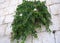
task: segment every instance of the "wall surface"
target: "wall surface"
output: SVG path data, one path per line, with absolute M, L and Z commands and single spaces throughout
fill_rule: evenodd
M 53 31 L 50 33 L 46 32 L 45 29 L 41 30 L 43 31 L 41 32 L 37 30 L 38 31 L 37 35 L 38 33 L 38 38 L 35 38 L 31 36 L 28 36 L 26 42 L 24 43 L 60 43 L 60 0 L 46 0 L 46 6 L 48 7 L 48 11 L 49 11 L 52 17 L 51 21 L 54 23 L 50 26 L 50 29 Z M 14 17 L 13 17 L 15 14 L 16 9 L 17 5 L 21 4 L 22 2 L 22 0 L 0 0 L 0 43 L 10 43 L 10 38 L 12 29 L 11 31 L 12 28 L 11 25 L 14 19 Z M 45 0 L 40 0 L 43 1 Z M 44 28 L 44 26 L 42 27 Z M 15 42 L 14 41 L 14 43 L 15 43 Z

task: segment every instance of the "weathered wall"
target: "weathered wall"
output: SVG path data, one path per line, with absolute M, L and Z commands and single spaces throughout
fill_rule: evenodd
M 38 38 L 37 39 L 33 37 L 29 36 L 26 41 L 26 43 L 60 43 L 60 0 L 46 0 L 46 4 L 48 8 L 48 10 L 51 14 L 52 18 L 51 20 L 53 23 L 50 27 L 50 29 L 53 31 L 51 33 L 47 33 L 43 28 L 43 31 L 41 32 L 37 30 L 38 31 L 37 35 L 38 33 Z M 22 0 L 0 0 L 0 43 L 10 43 L 10 40 L 11 30 L 12 32 L 11 28 L 11 24 L 13 21 L 14 17 L 12 16 L 16 13 L 15 12 L 17 5 L 22 3 Z M 53 33 L 54 29 L 56 31 L 54 35 Z M 45 0 L 40 0 L 43 1 Z

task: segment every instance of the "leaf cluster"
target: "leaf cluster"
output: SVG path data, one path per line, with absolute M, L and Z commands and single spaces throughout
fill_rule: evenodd
M 50 18 L 51 19 L 51 16 L 50 13 L 48 12 L 47 7 L 46 7 L 45 2 L 35 1 L 33 3 L 32 1 L 26 1 L 21 4 L 17 6 L 16 13 L 14 17 L 14 20 L 12 24 L 12 31 L 13 31 L 12 37 L 13 39 L 19 40 L 19 39 L 22 39 L 22 42 L 21 43 L 24 43 L 25 40 L 25 41 L 28 35 L 31 35 L 37 38 L 37 32 L 36 31 L 37 28 L 40 28 L 41 29 L 41 24 L 45 26 L 47 31 L 50 31 L 49 26 L 51 24 Z M 34 9 L 36 9 L 34 10 Z M 22 14 L 22 15 L 21 14 Z M 21 16 L 20 16 L 21 15 Z

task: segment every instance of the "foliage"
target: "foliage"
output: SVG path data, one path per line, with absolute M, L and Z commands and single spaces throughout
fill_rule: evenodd
M 51 22 L 51 20 L 50 22 L 51 16 L 47 9 L 46 5 L 45 7 L 45 2 L 35 1 L 34 2 L 30 1 L 24 1 L 22 4 L 18 5 L 18 6 L 16 10 L 16 15 L 14 16 L 14 20 L 12 24 L 12 32 L 13 30 L 12 38 L 13 40 L 17 39 L 16 40 L 22 39 L 22 42 L 20 43 L 24 43 L 24 42 L 29 34 L 30 35 L 31 35 L 35 37 L 36 38 L 37 38 L 37 34 L 36 29 L 39 28 L 40 28 L 41 31 L 41 24 L 45 26 L 47 31 L 50 31 L 49 26 Z

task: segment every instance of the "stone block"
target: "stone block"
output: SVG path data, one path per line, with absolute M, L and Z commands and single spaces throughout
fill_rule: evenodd
M 58 31 L 55 33 L 55 37 L 56 43 L 60 43 L 60 31 Z
M 9 23 L 13 22 L 14 18 L 13 15 L 6 15 L 6 17 L 4 21 L 4 23 Z
M 4 9 L 5 14 L 10 14 L 15 12 L 16 11 L 16 7 L 18 6 L 10 6 Z
M 52 3 L 52 1 L 50 0 L 46 0 L 46 5 L 51 5 Z
M 59 14 L 60 12 L 60 4 L 55 4 L 50 6 L 51 14 Z
M 3 19 L 4 21 L 5 16 L 0 16 L 0 25 L 3 24 Z
M 5 14 L 4 9 L 1 9 L 0 12 L 0 16 L 4 16 Z
M 59 19 L 60 21 L 59 17 L 60 17 L 59 15 L 54 16 L 56 15 L 52 15 L 52 20 L 51 18 L 52 24 L 51 26 L 50 24 L 50 28 L 53 32 L 53 30 L 60 30 L 60 23 Z
M 42 32 L 42 35 L 43 43 L 55 43 L 54 36 L 52 33 L 45 33 L 43 34 Z
M 0 43 L 10 43 L 10 39 L 7 35 L 6 37 L 4 36 L 5 37 L 0 37 Z
M 19 5 L 18 4 L 18 0 L 10 0 L 9 2 L 9 6 Z
M 36 33 L 38 34 L 38 38 L 37 39 L 33 38 L 33 43 L 54 43 L 54 35 L 51 33 L 46 32 L 42 32 L 40 33 Z
M 60 0 L 51 0 L 53 4 L 56 3 L 60 3 Z
M 9 6 L 9 1 L 6 1 L 0 4 L 1 7 L 0 8 L 1 9 L 5 8 Z
M 60 2 L 60 0 L 46 0 L 46 5 L 48 5 L 59 4 Z
M 0 25 L 0 37 L 5 35 L 5 31 L 7 30 L 5 30 L 7 26 L 7 24 L 3 25 Z

